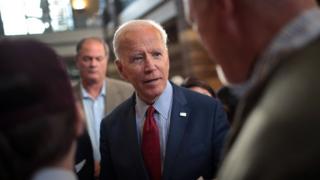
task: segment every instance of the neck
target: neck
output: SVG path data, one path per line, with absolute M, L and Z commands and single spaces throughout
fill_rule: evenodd
M 94 82 L 90 82 L 82 81 L 82 82 L 84 88 L 89 94 L 91 96 L 94 98 L 98 97 L 103 86 L 104 81 L 96 82 L 98 81 Z
M 140 99 L 142 100 L 148 105 L 153 105 L 155 103 L 156 99 L 156 98 L 152 100 L 144 99 Z
M 137 93 L 138 98 L 144 102 L 145 104 L 149 105 L 153 105 L 159 96 L 153 98 L 147 97 L 149 98 L 145 97 L 139 95 L 141 94 Z

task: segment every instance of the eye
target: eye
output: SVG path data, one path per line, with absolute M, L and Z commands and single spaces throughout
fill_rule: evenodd
M 143 61 L 144 57 L 143 55 L 136 55 L 132 57 L 131 60 L 133 63 L 138 63 Z
M 100 56 L 96 57 L 96 60 L 100 62 L 104 60 L 104 56 Z
M 160 52 L 153 52 L 152 55 L 154 58 L 159 59 L 162 55 L 162 53 Z
M 81 59 L 85 62 L 87 62 L 91 60 L 92 58 L 88 56 L 83 56 Z

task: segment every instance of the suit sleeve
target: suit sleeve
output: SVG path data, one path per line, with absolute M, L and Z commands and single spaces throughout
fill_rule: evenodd
M 77 146 L 75 162 L 76 162 L 76 165 L 81 163 L 84 162 L 84 165 L 77 171 L 77 175 L 79 180 L 94 180 L 94 166 L 93 153 L 92 146 L 88 132 L 85 129 L 85 132 L 81 135 L 77 141 Z
M 219 103 L 218 103 L 215 109 L 214 124 L 213 139 L 214 159 L 214 163 L 213 168 L 214 166 L 214 173 L 216 173 L 218 166 L 219 165 L 222 158 L 222 150 L 224 146 L 227 133 L 228 133 L 230 127 L 229 122 L 228 122 L 226 113 L 223 108 L 223 106 Z
M 106 119 L 104 119 L 101 124 L 100 133 L 100 144 L 101 162 L 100 166 L 101 164 L 100 180 L 114 180 L 116 179 L 114 170 L 111 156 L 110 151 L 110 143 L 108 140 L 108 131 L 106 125 Z

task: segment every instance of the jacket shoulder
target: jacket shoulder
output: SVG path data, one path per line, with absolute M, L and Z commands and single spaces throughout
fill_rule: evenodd
M 120 88 L 123 87 L 128 88 L 132 90 L 133 90 L 133 88 L 131 84 L 125 81 L 120 80 L 111 78 L 106 78 L 107 84 L 112 84 L 112 85 Z
M 112 111 L 105 117 L 103 118 L 102 123 L 102 124 L 106 124 L 107 122 L 112 123 L 114 121 L 116 121 L 122 119 L 122 117 L 128 115 L 131 110 L 134 109 L 134 95 L 131 96 L 131 97 L 121 103 Z

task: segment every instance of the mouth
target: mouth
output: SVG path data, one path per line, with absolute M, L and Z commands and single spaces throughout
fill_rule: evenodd
M 87 73 L 90 74 L 95 73 L 95 71 L 91 70 L 87 70 Z
M 152 78 L 154 79 L 150 79 L 143 81 L 144 84 L 151 85 L 155 83 L 161 79 L 162 78 Z

